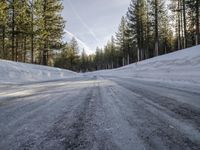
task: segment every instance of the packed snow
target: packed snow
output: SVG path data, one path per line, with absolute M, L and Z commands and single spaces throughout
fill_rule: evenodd
M 200 46 L 196 46 L 194 47 L 178 51 L 168 54 L 160 56 L 150 59 L 136 63 L 116 69 L 99 71 L 91 73 L 91 74 L 95 75 L 117 76 L 124 77 L 128 77 L 140 80 L 146 80 L 168 82 L 176 82 L 197 84 L 200 85 Z
M 62 70 L 62 69 L 44 66 L 28 64 L 16 62 L 8 61 L 4 60 L 0 60 L 0 83 L 18 83 L 36 81 L 40 81 L 53 80 L 65 78 L 73 77 L 77 75 L 77 73 L 67 70 Z

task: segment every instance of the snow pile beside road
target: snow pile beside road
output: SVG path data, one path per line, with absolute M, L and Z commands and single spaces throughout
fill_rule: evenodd
M 0 83 L 17 83 L 33 81 L 39 81 L 54 80 L 63 78 L 67 78 L 75 76 L 77 73 L 71 71 L 65 70 L 60 69 L 51 67 L 36 65 L 21 63 L 3 60 L 0 60 Z
M 143 80 L 160 80 L 169 82 L 170 81 L 175 82 L 173 81 L 188 82 L 198 84 L 200 84 L 200 46 L 196 46 L 194 47 L 178 51 L 168 54 L 160 56 L 150 59 L 119 68 L 108 71 L 101 71 L 94 73 L 96 74 L 107 75 L 111 75 L 123 77 L 132 77 Z

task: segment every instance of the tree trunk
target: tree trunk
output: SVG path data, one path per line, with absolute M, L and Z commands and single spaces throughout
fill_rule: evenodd
M 46 65 L 47 65 L 47 48 L 46 44 L 45 44 L 43 52 L 43 63 L 41 64 Z
M 186 26 L 187 28 L 186 17 L 186 13 L 185 0 L 183 0 L 182 4 L 183 2 L 183 15 L 184 29 L 184 48 L 187 48 L 187 31 Z
M 137 51 L 137 59 L 139 63 L 140 60 L 140 48 L 138 48 Z
M 2 55 L 4 56 L 2 56 L 5 60 L 6 58 L 5 45 L 5 26 L 3 26 L 3 30 L 2 41 Z
M 16 41 L 15 54 L 15 61 L 18 61 L 18 38 L 16 36 L 16 40 L 15 43 Z
M 158 0 L 155 0 L 155 55 L 158 56 L 159 54 L 159 40 L 158 37 L 159 39 L 158 34 Z
M 13 0 L 12 5 L 12 59 L 14 62 L 14 51 L 15 45 L 14 47 L 15 39 L 15 32 L 14 34 L 15 30 L 15 11 L 14 4 L 14 0 Z
M 31 63 L 33 63 L 34 59 L 34 32 L 33 34 L 34 31 L 33 25 L 34 26 L 33 24 L 34 18 L 33 19 L 34 15 L 33 12 L 34 14 L 33 1 L 34 0 L 32 0 L 31 9 L 32 9 L 31 14 Z
M 181 22 L 180 13 L 180 1 L 178 0 L 178 50 L 182 49 L 181 48 L 181 28 L 180 30 L 181 26 L 180 20 Z
M 167 54 L 167 42 L 166 38 L 167 40 L 166 36 L 165 39 L 164 50 L 164 54 Z
M 47 49 L 48 45 L 47 47 L 47 39 L 45 39 L 45 42 L 43 52 L 43 65 L 47 65 L 47 51 L 48 53 Z M 44 0 L 43 12 L 44 26 L 45 32 L 46 30 L 47 22 L 46 19 L 46 15 L 45 17 L 46 13 L 47 0 Z
M 199 0 L 196 0 L 196 45 L 200 44 L 199 43 Z
M 149 45 L 150 31 L 149 18 L 149 8 L 148 4 L 150 3 L 149 0 L 147 0 L 147 15 L 146 13 L 147 17 L 147 21 L 146 34 L 146 50 L 145 59 L 148 59 L 149 57 Z
M 26 43 L 27 40 L 25 35 L 24 42 L 24 49 L 23 62 L 26 62 L 26 47 L 27 41 Z
M 128 53 L 127 60 L 127 65 L 131 64 L 130 63 L 130 57 Z
M 111 65 L 111 69 L 115 68 L 114 67 L 114 64 L 112 60 Z

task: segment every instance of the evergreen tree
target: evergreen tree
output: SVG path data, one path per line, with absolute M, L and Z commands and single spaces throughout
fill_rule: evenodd
M 75 38 L 72 38 L 72 39 L 69 44 L 67 52 L 67 57 L 70 63 L 70 68 L 71 70 L 75 70 L 79 67 L 77 67 L 79 59 L 78 52 L 79 54 L 79 49 L 78 44 Z
M 87 61 L 87 55 L 84 48 L 81 55 L 80 65 L 80 69 L 82 72 L 86 72 L 87 70 L 87 64 L 88 66 Z
M 128 25 L 125 17 L 123 16 L 121 20 L 121 22 L 117 33 L 116 34 L 116 44 L 117 44 L 120 51 L 122 55 L 122 62 L 123 66 L 127 64 L 128 60 L 127 62 L 128 55 L 129 43 L 129 34 L 127 34 L 128 30 L 127 32 L 128 28 Z
M 130 39 L 129 44 L 131 41 L 132 48 L 132 50 L 135 46 L 134 44 L 136 43 L 138 48 L 137 53 L 138 58 L 136 59 L 139 61 L 149 57 L 146 51 L 148 50 L 149 42 L 149 30 L 150 30 L 148 25 L 149 25 L 148 15 L 147 4 L 145 0 L 135 0 L 137 1 L 132 0 L 128 10 L 127 16 L 128 20 L 128 26 L 130 31 L 129 31 L 131 35 L 131 40 Z M 148 35 L 148 39 L 147 37 Z
M 199 19 L 199 12 L 200 4 L 199 0 L 195 0 L 195 5 L 194 3 L 195 7 L 195 13 L 196 17 L 195 15 L 196 29 L 196 34 L 195 43 L 197 46 L 200 42 L 200 34 L 199 29 L 200 27 L 199 22 L 200 24 Z
M 64 34 L 63 29 L 64 31 L 64 23 L 63 19 L 61 15 L 61 12 L 63 8 L 61 0 L 36 0 L 35 4 L 36 10 L 36 15 L 37 31 L 39 35 L 40 49 L 44 49 L 43 50 L 40 57 L 41 57 L 42 61 L 41 61 L 43 65 L 47 65 L 48 64 L 48 60 L 51 54 L 52 50 L 50 49 L 51 45 L 52 45 L 58 42 L 61 42 L 62 35 Z
M 111 65 L 111 69 L 113 69 L 115 67 L 116 63 L 116 51 L 115 40 L 113 36 L 111 37 L 110 50 L 110 57 Z
M 0 33 L 1 41 L 0 46 L 1 44 L 0 51 L 0 58 L 4 58 L 5 59 L 7 58 L 7 54 L 8 52 L 6 50 L 6 30 L 8 23 L 8 2 L 7 4 L 6 0 L 1 0 L 0 3 Z
M 27 48 L 27 40 L 30 30 L 30 17 L 31 15 L 29 9 L 28 0 L 18 1 L 16 0 L 15 3 L 15 29 L 16 27 L 15 34 L 15 39 L 16 37 L 15 44 L 15 60 L 18 61 L 24 61 L 25 63 Z

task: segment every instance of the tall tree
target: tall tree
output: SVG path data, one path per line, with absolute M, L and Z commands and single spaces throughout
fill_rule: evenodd
M 199 7 L 200 3 L 199 0 L 195 0 L 195 7 L 196 17 L 195 22 L 196 20 L 196 41 L 195 39 L 196 43 L 195 41 L 196 45 L 198 45 L 200 40 L 200 37 L 199 26 L 200 28 L 199 23 Z
M 83 49 L 81 55 L 81 56 L 80 60 L 81 58 L 80 63 L 80 69 L 82 72 L 86 72 L 88 67 L 86 66 L 88 65 L 87 62 L 87 55 L 85 51 L 85 49 Z
M 78 53 L 79 53 L 79 49 L 78 44 L 75 38 L 72 38 L 72 39 L 69 44 L 69 46 L 67 52 L 67 56 L 70 62 L 70 69 L 72 70 L 76 70 L 79 59 L 78 61 L 79 58 Z
M 0 58 L 2 58 L 6 59 L 7 57 L 6 58 L 7 54 L 6 56 L 7 53 L 5 47 L 6 30 L 6 29 L 8 21 L 8 5 L 6 1 L 7 0 L 1 0 L 0 3 L 0 32 L 1 30 L 0 34 L 1 32 L 0 36 L 2 37 L 2 44 L 1 42 L 2 47 L 0 47 Z
M 149 42 L 150 26 L 148 5 L 147 1 L 143 0 L 135 0 L 137 1 L 132 0 L 128 10 L 127 16 L 128 20 L 128 24 L 130 35 L 129 42 L 131 45 L 132 52 L 135 46 L 135 43 L 137 43 L 138 50 L 137 51 L 138 61 L 148 58 L 148 54 L 147 50 L 149 50 Z
M 63 8 L 61 0 L 35 0 L 36 14 L 37 18 L 36 22 L 38 27 L 36 32 L 38 32 L 40 36 L 40 40 L 39 38 L 40 44 L 40 49 L 43 49 L 42 54 L 42 61 L 41 61 L 43 65 L 47 65 L 50 54 L 52 52 L 50 48 L 51 48 L 51 45 L 56 44 L 54 43 L 60 42 L 61 38 L 64 33 L 64 21 L 61 15 L 61 12 Z
M 183 14 L 184 28 L 184 48 L 188 47 L 187 46 L 187 29 L 186 16 L 186 5 L 185 0 L 182 0 L 183 10 Z
M 27 39 L 29 35 L 30 31 L 30 21 L 31 13 L 29 9 L 28 0 L 22 0 L 24 1 L 16 0 L 15 3 L 15 28 L 16 26 L 15 33 L 15 60 L 18 61 L 24 61 L 25 63 L 26 59 L 25 61 L 27 50 Z
M 12 30 L 11 31 L 12 35 L 11 39 L 12 43 L 12 55 L 11 53 L 12 57 L 13 62 L 15 60 L 14 56 L 15 58 L 14 50 L 15 52 L 15 12 L 16 14 L 15 10 L 16 12 L 15 8 L 16 0 L 12 0 L 10 1 L 10 5 L 11 11 L 10 9 L 11 13 L 11 26 Z
M 34 0 L 29 0 L 29 4 L 31 15 L 31 21 L 30 19 L 31 25 L 31 33 L 30 31 L 31 35 L 31 63 L 35 62 L 34 61 L 34 32 L 35 34 L 34 29 L 34 21 L 35 9 L 34 5 L 35 7 L 34 3 Z
M 127 62 L 127 55 L 128 45 L 128 41 L 129 37 L 127 37 L 127 33 L 126 35 L 128 28 L 128 26 L 126 18 L 123 16 L 121 20 L 121 22 L 117 33 L 116 34 L 116 41 L 117 41 L 116 43 L 118 46 L 121 53 L 123 57 L 122 56 L 122 61 L 123 67 Z
M 111 38 L 110 49 L 111 63 L 111 69 L 115 68 L 114 67 L 114 64 L 116 60 L 115 59 L 116 54 L 115 50 L 116 52 L 115 40 L 113 36 Z
M 155 17 L 155 55 L 158 56 L 159 54 L 159 39 L 158 35 L 159 37 L 158 32 L 158 7 L 159 3 L 158 5 L 158 0 L 155 0 L 154 4 L 155 2 L 155 15 L 154 13 Z

